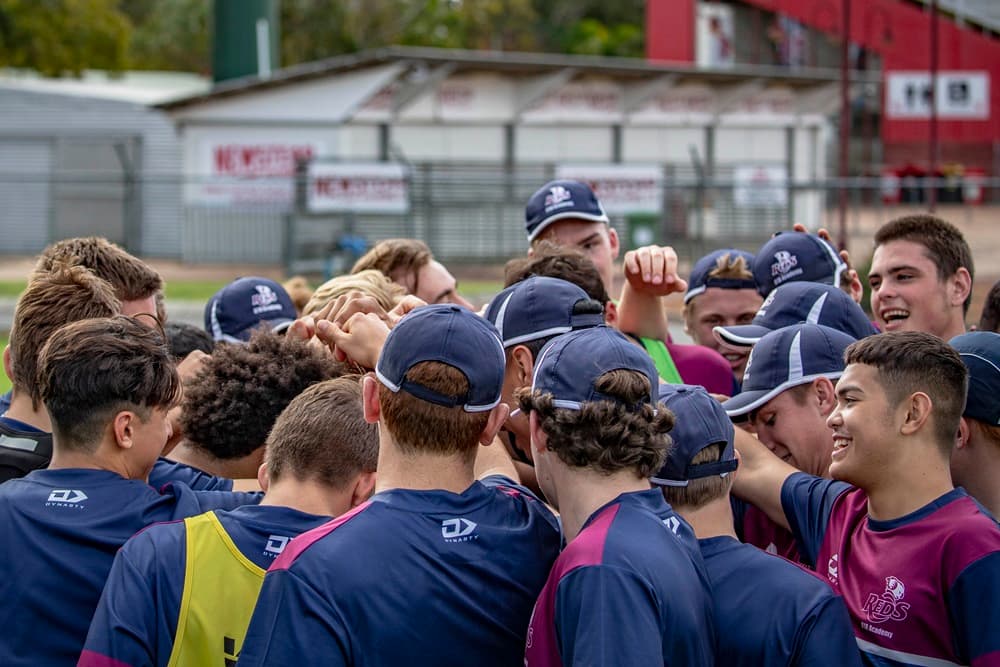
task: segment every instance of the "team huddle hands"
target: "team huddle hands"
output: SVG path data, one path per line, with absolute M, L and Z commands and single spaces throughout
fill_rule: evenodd
M 923 213 L 888 220 L 875 235 L 870 275 L 861 276 L 825 230 L 785 229 L 755 251 L 722 247 L 682 267 L 674 248 L 653 244 L 621 253 L 619 235 L 595 193 L 586 183 L 560 179 L 541 186 L 525 206 L 526 254 L 507 262 L 503 289 L 475 312 L 449 271 L 418 239 L 379 240 L 351 269 L 313 290 L 256 276 L 234 279 L 205 304 L 204 328 L 167 321 L 161 278 L 148 264 L 103 239 L 68 239 L 46 248 L 17 304 L 5 365 L 14 389 L 0 403 L 0 556 L 12 571 L 0 581 L 0 665 L 156 666 L 189 665 L 448 665 L 945 666 L 1000 667 L 1000 401 L 1000 334 L 994 332 L 1000 305 L 988 301 L 977 332 L 965 332 L 974 270 L 969 244 L 949 222 Z M 664 300 L 678 299 L 689 345 L 671 338 Z M 862 310 L 863 279 L 872 286 L 872 316 Z

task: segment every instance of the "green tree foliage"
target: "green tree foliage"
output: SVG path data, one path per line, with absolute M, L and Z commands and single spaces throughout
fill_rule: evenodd
M 372 0 L 274 0 L 280 3 L 281 65 L 285 66 L 392 44 L 452 48 L 549 52 L 642 57 L 645 0 Z M 0 0 L 0 66 L 30 67 L 47 74 L 78 73 L 87 68 L 118 70 L 126 68 L 180 70 L 209 74 L 211 67 L 212 0 Z
M 128 19 L 118 8 L 119 0 L 0 0 L 0 66 L 32 68 L 48 75 L 79 74 L 85 69 L 92 68 L 116 71 L 127 67 L 127 55 L 131 25 Z

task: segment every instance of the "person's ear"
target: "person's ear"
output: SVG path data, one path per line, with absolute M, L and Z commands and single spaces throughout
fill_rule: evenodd
M 950 279 L 950 299 L 953 306 L 958 305 L 962 305 L 969 296 L 972 286 L 972 280 L 968 269 L 964 267 L 960 267 Z
M 529 415 L 529 425 L 530 443 L 533 459 L 536 459 L 539 454 L 547 451 L 547 436 L 541 426 L 537 412 L 533 410 Z
M 928 395 L 923 392 L 915 392 L 904 400 L 906 411 L 900 428 L 900 432 L 905 435 L 911 435 L 915 434 L 924 428 L 930 418 L 933 407 L 933 403 Z
M 350 501 L 350 507 L 353 508 L 367 501 L 374 493 L 377 475 L 374 470 L 369 472 L 363 472 L 358 475 L 352 489 Z
M 971 434 L 971 426 L 966 417 L 961 417 L 960 419 L 958 432 L 956 438 L 956 449 L 968 448 L 970 446 Z
M 620 251 L 620 241 L 616 230 L 609 225 L 608 230 L 609 244 L 611 251 L 612 260 L 617 259 Z
M 516 378 L 518 386 L 525 386 L 530 385 L 533 372 L 534 359 L 530 350 L 525 345 L 516 345 L 513 349 L 511 355 L 511 363 L 513 363 L 516 370 Z
M 127 410 L 116 413 L 113 419 L 111 426 L 117 446 L 122 449 L 131 449 L 134 443 L 134 425 L 138 418 L 136 414 Z
M 491 444 L 508 417 L 510 412 L 510 406 L 504 403 L 500 403 L 490 411 L 487 423 L 480 435 L 479 440 L 480 444 L 487 446 Z
M 259 466 L 257 473 L 257 480 L 262 491 L 266 493 L 268 489 L 270 481 L 268 467 L 266 461 Z
M 835 387 L 830 379 L 823 377 L 819 377 L 814 380 L 812 384 L 820 412 L 825 417 L 831 413 L 836 405 L 836 400 Z
M 5 346 L 3 353 L 3 367 L 4 371 L 10 380 L 13 376 L 13 368 L 11 362 L 10 344 Z
M 378 385 L 377 381 L 371 374 L 367 374 L 362 379 L 363 414 L 366 422 L 373 424 L 378 423 L 381 413 L 378 395 Z
M 617 328 L 618 320 L 617 304 L 613 301 L 609 301 L 605 304 L 604 315 L 605 323 L 612 328 Z

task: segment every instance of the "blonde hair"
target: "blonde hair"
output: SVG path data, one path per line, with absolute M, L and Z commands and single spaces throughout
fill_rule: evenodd
M 715 267 L 709 272 L 708 277 L 714 279 L 754 280 L 754 277 L 750 269 L 747 265 L 744 257 L 738 254 L 734 256 L 729 253 L 725 253 L 717 258 Z
M 356 291 L 360 292 L 375 299 L 382 308 L 387 311 L 395 307 L 401 298 L 407 294 L 404 287 L 394 282 L 384 274 L 376 270 L 362 270 L 357 273 L 339 276 L 327 281 L 317 288 L 303 310 L 303 315 L 308 315 L 319 311 L 331 301 L 338 297 Z
M 303 314 L 303 309 L 310 300 L 313 294 L 313 290 L 305 277 L 297 275 L 286 280 L 282 284 L 292 301 L 299 315 Z

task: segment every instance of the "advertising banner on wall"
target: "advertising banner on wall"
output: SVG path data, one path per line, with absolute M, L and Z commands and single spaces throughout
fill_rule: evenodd
M 775 208 L 786 207 L 788 202 L 787 181 L 788 176 L 786 167 L 782 165 L 740 165 L 733 168 L 733 191 L 734 203 L 740 207 Z
M 225 206 L 242 205 L 291 205 L 294 199 L 294 176 L 297 163 L 301 160 L 310 160 L 324 153 L 326 147 L 320 142 L 276 142 L 260 143 L 232 142 L 204 142 L 199 146 L 198 161 L 199 180 L 188 189 L 188 203 Z
M 397 164 L 347 163 L 333 163 L 315 162 L 309 165 L 308 174 L 307 203 L 309 212 L 320 213 L 352 212 L 363 213 L 406 214 L 409 210 L 409 175 L 405 166 Z
M 936 96 L 937 116 L 943 119 L 975 119 L 984 120 L 990 118 L 990 77 L 988 71 L 940 71 L 937 76 Z M 893 71 L 886 73 L 886 116 L 891 119 L 929 119 L 931 110 L 931 77 L 928 71 Z
M 606 212 L 610 215 L 627 215 L 637 213 L 661 213 L 663 199 L 663 173 L 661 168 L 656 166 L 586 165 L 565 164 L 556 166 L 556 178 L 578 180 L 588 183 L 598 196 Z

